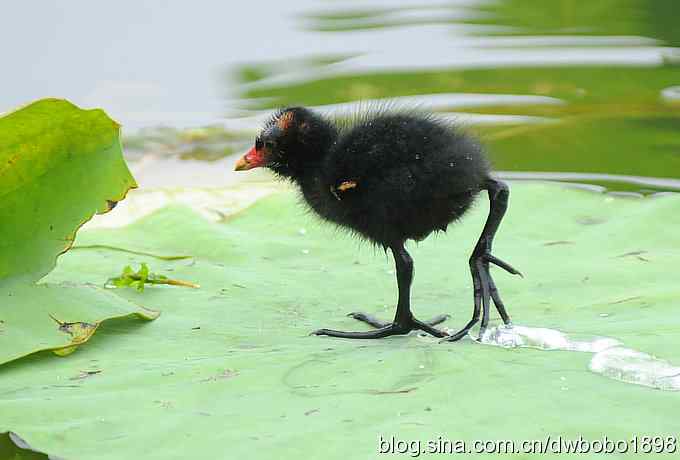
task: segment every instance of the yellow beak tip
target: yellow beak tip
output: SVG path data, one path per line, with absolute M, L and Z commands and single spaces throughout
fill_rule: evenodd
M 235 171 L 241 171 L 249 169 L 249 165 L 245 158 L 240 158 L 235 165 L 234 170 Z

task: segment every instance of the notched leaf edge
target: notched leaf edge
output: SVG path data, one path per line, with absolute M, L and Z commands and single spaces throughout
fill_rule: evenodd
M 23 458 L 20 452 L 28 452 L 40 455 L 47 460 L 65 460 L 61 457 L 55 456 L 36 449 L 31 446 L 22 438 L 14 432 L 10 431 L 0 432 L 0 450 L 11 455 L 9 458 Z M 31 458 L 35 458 L 32 455 Z

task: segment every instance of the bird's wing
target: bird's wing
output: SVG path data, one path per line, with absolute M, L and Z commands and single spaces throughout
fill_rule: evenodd
M 356 180 L 343 180 L 339 184 L 330 186 L 330 190 L 337 200 L 342 200 L 342 197 L 346 192 L 355 188 L 359 185 Z

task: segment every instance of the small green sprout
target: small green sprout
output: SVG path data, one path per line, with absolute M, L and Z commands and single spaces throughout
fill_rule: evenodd
M 199 285 L 187 281 L 171 279 L 163 275 L 151 273 L 147 264 L 143 262 L 136 273 L 130 266 L 125 266 L 120 276 L 111 278 L 107 281 L 107 285 L 114 286 L 118 288 L 123 287 L 135 287 L 139 292 L 143 292 L 146 284 L 162 284 L 195 288 L 199 288 Z

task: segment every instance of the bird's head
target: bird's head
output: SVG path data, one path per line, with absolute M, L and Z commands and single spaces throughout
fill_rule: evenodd
M 281 176 L 293 178 L 302 174 L 307 169 L 317 164 L 337 137 L 337 132 L 334 126 L 329 121 L 309 110 L 301 107 L 293 107 L 280 110 L 269 120 L 256 138 L 254 146 L 236 163 L 235 170 L 239 171 L 262 167 L 269 168 Z

